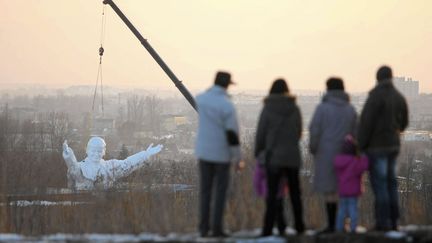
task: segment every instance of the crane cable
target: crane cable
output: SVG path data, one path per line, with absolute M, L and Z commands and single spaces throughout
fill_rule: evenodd
M 102 11 L 101 28 L 100 42 L 99 55 L 99 62 L 96 81 L 93 98 L 92 111 L 94 115 L 95 107 L 95 103 L 99 81 L 100 81 L 101 102 L 102 116 L 104 115 L 104 111 L 103 92 L 103 86 L 102 65 L 102 59 L 104 52 L 104 47 L 103 49 L 105 35 L 106 25 L 105 5 L 104 3 Z

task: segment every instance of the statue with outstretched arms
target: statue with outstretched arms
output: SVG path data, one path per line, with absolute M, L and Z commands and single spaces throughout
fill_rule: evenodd
M 105 155 L 106 143 L 101 137 L 92 137 L 87 144 L 87 156 L 83 161 L 79 162 L 77 160 L 72 149 L 68 145 L 66 140 L 63 144 L 63 157 L 68 168 L 68 186 L 75 189 L 82 190 L 88 190 L 96 188 L 94 187 L 108 188 L 112 186 L 117 179 L 128 175 L 145 164 L 146 161 L 152 156 L 160 152 L 163 147 L 162 145 L 153 146 L 152 144 L 145 150 L 130 156 L 123 160 L 111 159 L 113 160 L 104 160 L 103 157 Z

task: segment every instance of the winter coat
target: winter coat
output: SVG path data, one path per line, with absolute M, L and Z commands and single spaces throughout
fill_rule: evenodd
M 198 159 L 218 163 L 229 163 L 235 157 L 239 157 L 240 153 L 240 146 L 230 146 L 227 137 L 227 131 L 232 131 L 239 135 L 239 128 L 235 109 L 233 104 L 229 98 L 225 89 L 219 86 L 215 85 L 205 92 L 196 97 L 196 102 L 199 119 L 199 123 L 195 149 L 195 153 Z
M 314 183 L 314 188 L 317 192 L 326 193 L 334 193 L 337 189 L 337 183 L 333 163 L 335 156 L 340 152 L 345 136 L 350 133 L 355 134 L 357 114 L 354 108 L 349 102 L 349 96 L 343 90 L 331 90 L 326 93 L 321 102 L 316 109 L 309 127 L 310 135 L 310 151 L 313 155 L 315 164 Z
M 268 154 L 266 162 L 268 166 L 275 168 L 299 168 L 301 164 L 301 158 L 299 144 L 302 131 L 302 123 L 300 110 L 296 104 L 294 97 L 287 95 L 270 95 L 265 99 L 263 109 L 260 116 L 256 134 L 255 156 L 257 156 L 264 151 Z
M 337 177 L 338 187 L 338 192 L 340 196 L 345 197 L 356 197 L 361 195 L 361 179 L 362 175 L 368 168 L 368 158 L 364 155 L 359 157 L 354 155 L 346 154 L 338 154 L 335 159 L 334 164 Z
M 378 82 L 375 88 L 370 91 L 368 98 L 362 112 L 359 127 L 358 136 L 359 146 L 361 150 L 368 152 L 395 152 L 399 151 L 400 143 L 400 132 L 404 131 L 408 125 L 408 109 L 407 104 L 404 98 L 395 88 L 390 80 Z

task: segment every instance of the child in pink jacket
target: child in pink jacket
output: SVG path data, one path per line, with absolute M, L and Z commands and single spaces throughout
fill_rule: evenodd
M 339 202 L 336 223 L 336 231 L 343 231 L 346 217 L 350 218 L 351 225 L 350 223 L 351 232 L 355 232 L 357 226 L 358 216 L 358 199 L 361 194 L 361 185 L 362 175 L 368 168 L 368 158 L 364 155 L 359 155 L 357 145 L 354 139 L 351 135 L 346 135 L 341 153 L 337 155 L 334 161 L 335 170 L 338 184 Z

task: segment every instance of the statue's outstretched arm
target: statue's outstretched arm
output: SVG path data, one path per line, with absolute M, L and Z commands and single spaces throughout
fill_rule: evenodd
M 66 139 L 63 144 L 63 152 L 62 154 L 67 166 L 69 170 L 79 168 L 79 166 L 76 158 L 72 149 L 68 146 L 67 141 Z
M 144 165 L 147 160 L 152 156 L 158 153 L 163 149 L 163 145 L 158 145 L 154 146 L 151 144 L 146 150 L 135 154 L 128 157 L 124 160 L 112 160 L 106 161 L 106 165 L 109 171 L 111 171 L 113 178 L 117 179 L 128 175 L 135 170 L 139 168 Z
M 139 165 L 146 161 L 152 156 L 158 153 L 162 150 L 163 146 L 164 145 L 159 145 L 153 146 L 153 144 L 150 144 L 146 150 L 135 154 L 130 156 L 127 158 L 125 159 L 130 163 L 134 165 Z

